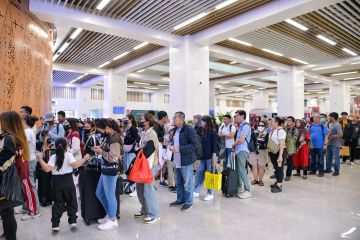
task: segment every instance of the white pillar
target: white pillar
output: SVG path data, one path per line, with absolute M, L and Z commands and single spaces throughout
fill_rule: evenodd
M 104 102 L 103 113 L 104 117 L 119 118 L 123 118 L 126 114 L 127 92 L 127 76 L 125 73 L 115 74 L 111 69 L 108 74 L 104 78 Z
M 163 92 L 156 92 L 151 94 L 151 105 L 153 110 L 161 111 L 159 110 L 167 111 L 167 107 L 164 102 L 165 96 L 164 97 L 165 93 Z
M 330 84 L 329 100 L 330 102 L 330 112 L 336 112 L 340 114 L 340 113 L 344 111 L 349 113 L 350 111 L 351 98 L 350 89 L 350 85 L 346 83 L 341 83 L 339 84 Z
M 186 114 L 186 119 L 191 119 L 196 114 L 203 114 L 201 115 L 209 114 L 209 46 L 199 46 L 192 43 L 186 36 L 184 41 L 180 46 L 170 47 L 169 55 L 170 59 L 170 93 L 169 116 L 171 116 L 178 111 L 182 111 Z
M 216 103 L 215 92 L 215 83 L 213 82 L 209 82 L 209 112 L 213 111 L 215 115 L 215 112 Z
M 292 116 L 296 118 L 304 118 L 304 71 L 296 71 L 295 68 L 293 70 L 284 72 L 279 72 L 278 75 L 277 89 L 278 111 L 278 115 L 283 117 L 288 116 Z
M 87 104 L 91 99 L 91 88 L 83 87 L 77 87 L 77 108 L 75 116 L 77 116 L 80 118 L 85 118 L 90 117 L 90 113 L 89 108 Z
M 269 108 L 269 94 L 264 92 L 265 91 L 254 91 L 253 96 L 253 108 L 256 109 L 265 109 Z

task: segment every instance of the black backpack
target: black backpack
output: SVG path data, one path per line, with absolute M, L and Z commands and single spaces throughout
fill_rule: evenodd
M 246 137 L 245 140 L 247 142 L 248 148 L 250 152 L 256 152 L 257 150 L 257 143 L 258 145 L 257 137 L 255 133 L 253 128 L 250 125 L 251 124 L 246 123 L 241 127 L 240 132 L 245 125 L 249 125 L 250 126 L 251 130 L 251 137 L 249 142 Z
M 159 123 L 156 129 L 156 131 L 159 142 L 163 142 L 165 133 L 165 130 L 163 126 Z

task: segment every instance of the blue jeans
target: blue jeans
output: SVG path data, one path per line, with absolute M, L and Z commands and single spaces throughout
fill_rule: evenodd
M 112 220 L 116 220 L 117 202 L 115 193 L 116 191 L 116 185 L 118 177 L 117 175 L 115 176 L 110 176 L 101 174 L 97 187 L 96 191 L 96 195 L 99 200 L 104 208 L 106 212 L 108 217 Z
M 156 218 L 160 217 L 160 215 L 157 198 L 156 196 L 156 192 L 154 184 L 155 182 L 155 178 L 154 176 L 156 172 L 156 166 L 153 166 L 151 170 L 152 171 L 153 179 L 152 183 L 150 184 L 136 183 L 136 189 L 139 201 L 142 207 L 140 212 L 144 215 L 148 215 L 152 218 Z
M 136 154 L 134 153 L 124 153 L 124 168 L 125 172 L 127 171 L 132 161 L 136 156 Z
M 323 149 L 319 148 L 314 148 L 310 150 L 311 158 L 311 172 L 315 175 L 318 169 L 320 175 L 324 173 L 324 153 Z
M 335 146 L 330 145 L 327 147 L 326 160 L 326 171 L 329 172 L 331 171 L 331 166 L 333 161 L 335 162 L 334 171 L 335 174 L 338 174 L 340 169 L 340 148 Z
M 197 169 L 195 179 L 195 183 L 194 192 L 199 193 L 201 187 L 205 179 L 205 171 L 212 172 L 212 164 L 211 166 L 212 160 L 210 159 L 206 160 L 200 160 L 200 163 Z M 212 195 L 214 194 L 214 190 L 208 189 L 207 188 L 207 193 L 208 195 Z
M 233 164 L 231 160 L 231 156 L 232 148 L 225 148 L 225 153 L 223 163 L 223 168 L 225 171 L 226 167 L 227 169 L 228 161 L 230 161 L 230 165 L 232 169 L 234 167 L 232 166 Z
M 175 181 L 177 189 L 177 201 L 180 202 L 190 205 L 194 204 L 193 203 L 193 179 L 194 163 L 191 164 L 186 166 L 182 166 L 181 168 L 175 168 Z
M 250 193 L 250 186 L 247 173 L 246 164 L 247 158 L 248 160 L 249 153 L 244 151 L 240 151 L 236 156 L 236 169 L 238 173 L 239 179 L 239 183 L 241 187 L 241 183 L 244 185 L 245 191 L 249 191 Z

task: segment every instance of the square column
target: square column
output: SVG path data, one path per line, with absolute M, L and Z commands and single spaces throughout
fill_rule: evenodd
M 254 91 L 253 96 L 253 108 L 256 109 L 265 109 L 269 108 L 269 94 L 264 92 L 265 91 Z
M 196 114 L 206 115 L 209 114 L 209 46 L 200 46 L 193 44 L 186 36 L 184 42 L 179 46 L 172 46 L 169 53 L 170 59 L 170 96 L 169 113 L 171 117 L 176 111 L 183 111 L 186 115 L 186 119 L 191 119 Z
M 114 70 L 110 70 L 108 75 L 104 75 L 104 93 L 103 114 L 104 118 L 121 118 L 126 115 L 127 93 L 127 77 L 126 73 L 116 74 L 112 71 Z
M 213 82 L 209 82 L 209 112 L 212 111 L 213 111 L 215 115 L 215 111 L 216 104 L 215 100 L 216 102 L 215 93 L 215 83 Z
M 282 117 L 291 116 L 297 118 L 304 118 L 304 71 L 299 71 L 294 68 L 291 71 L 281 72 L 278 73 L 277 91 L 278 115 Z
M 330 86 L 329 96 L 330 106 L 330 112 L 336 112 L 340 114 L 340 113 L 344 111 L 349 113 L 350 111 L 351 97 L 350 89 L 350 85 L 344 82 L 339 84 L 335 84 L 331 83 Z

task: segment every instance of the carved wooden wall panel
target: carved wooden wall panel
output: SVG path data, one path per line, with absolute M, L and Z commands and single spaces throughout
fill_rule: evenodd
M 13 1 L 1 0 L 0 3 L 0 112 L 12 110 L 18 111 L 22 105 L 28 105 L 32 107 L 35 115 L 39 116 L 51 110 L 51 86 L 52 53 L 51 49 L 52 33 L 46 28 L 47 26 L 40 21 L 33 15 Z

